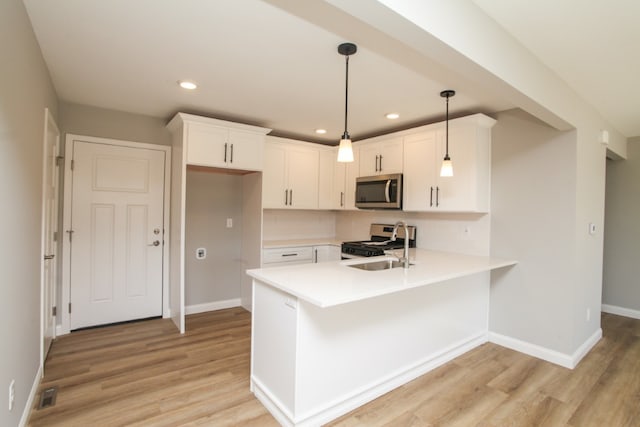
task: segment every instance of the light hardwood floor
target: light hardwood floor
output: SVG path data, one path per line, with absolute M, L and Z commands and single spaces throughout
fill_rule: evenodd
M 240 308 L 187 316 L 187 333 L 181 337 L 169 320 L 153 320 L 76 332 L 56 339 L 50 352 L 41 389 L 58 386 L 56 406 L 31 411 L 30 426 L 171 426 L 194 425 L 223 426 L 277 426 L 276 422 L 249 391 L 250 314 Z M 575 370 L 570 370 L 491 344 L 486 344 L 332 422 L 332 426 L 593 426 L 601 427 L 640 426 L 640 320 L 604 314 L 602 318 L 604 337 Z

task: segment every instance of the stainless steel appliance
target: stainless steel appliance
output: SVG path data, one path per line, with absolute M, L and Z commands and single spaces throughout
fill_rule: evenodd
M 398 210 L 402 208 L 402 174 L 389 174 L 387 175 L 381 175 L 356 178 L 355 207 L 363 209 L 394 209 Z
M 391 240 L 393 234 L 394 224 L 371 224 L 370 229 L 371 238 L 369 240 L 344 242 L 341 244 L 342 259 L 377 256 L 384 255 L 386 251 L 396 249 L 403 249 L 405 240 L 405 232 L 403 227 L 398 228 L 397 237 L 395 241 Z M 409 247 L 416 247 L 416 234 L 417 230 L 415 226 L 408 226 L 409 242 Z

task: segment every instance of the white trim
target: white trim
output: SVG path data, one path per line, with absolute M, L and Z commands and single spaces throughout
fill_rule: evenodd
M 43 370 L 45 359 L 44 351 L 45 319 L 48 316 L 49 308 L 44 306 L 46 289 L 45 288 L 45 260 L 44 262 L 46 239 L 45 233 L 46 223 L 46 190 L 48 178 L 46 175 L 47 169 L 47 155 L 48 133 L 49 128 L 54 129 L 57 135 L 56 150 L 55 156 L 58 157 L 60 149 L 60 139 L 61 133 L 48 107 L 45 107 L 43 137 L 43 161 L 42 165 L 43 169 L 41 203 L 41 242 L 40 265 L 40 286 L 41 290 L 40 301 L 40 369 Z M 57 300 L 57 267 L 55 270 L 52 300 L 55 304 Z M 54 209 L 57 211 L 59 207 L 59 190 L 54 198 L 56 198 Z M 57 325 L 57 319 L 54 315 L 53 323 Z M 55 339 L 57 328 L 54 328 L 53 335 Z M 57 172 L 54 177 L 59 180 L 59 172 Z M 57 255 L 57 241 L 54 255 Z M 58 263 L 58 259 L 54 259 L 52 262 Z M 58 182 L 55 189 L 59 189 Z M 57 230 L 58 223 L 54 224 Z M 56 219 L 58 217 L 56 212 Z
M 577 366 L 579 362 L 583 359 L 602 337 L 602 329 L 598 328 L 572 355 L 572 361 L 573 365 L 572 369 Z
M 19 427 L 23 427 L 27 425 L 29 418 L 40 383 L 41 379 L 43 375 L 43 368 L 40 366 L 36 374 L 24 408 L 23 409 L 22 415 L 19 423 Z
M 216 301 L 207 303 L 185 306 L 185 315 L 195 314 L 199 313 L 219 310 L 241 306 L 241 298 L 236 298 L 232 299 L 220 301 Z
M 636 319 L 640 319 L 640 310 L 636 310 L 607 304 L 602 304 L 601 308 L 602 312 L 604 312 L 617 315 Z
M 482 332 L 452 345 L 445 349 L 429 356 L 415 364 L 401 369 L 384 378 L 358 390 L 346 398 L 335 401 L 325 407 L 302 414 L 294 419 L 284 405 L 279 402 L 259 380 L 252 375 L 250 387 L 256 397 L 269 411 L 280 424 L 286 426 L 315 426 L 324 424 L 341 416 L 371 401 L 396 388 L 401 386 L 426 373 L 487 342 L 487 334 Z
M 599 328 L 571 355 L 563 353 L 534 344 L 503 335 L 493 332 L 489 332 L 489 342 L 544 360 L 561 366 L 570 369 L 574 369 L 580 361 L 591 349 L 599 340 L 602 336 L 602 330 Z
M 70 258 L 71 250 L 66 230 L 71 229 L 71 209 L 72 179 L 71 162 L 73 158 L 73 142 L 77 140 L 92 143 L 161 151 L 165 152 L 164 185 L 164 235 L 163 258 L 163 286 L 162 309 L 163 317 L 168 317 L 169 309 L 169 281 L 170 225 L 171 157 L 172 147 L 168 146 L 131 141 L 119 140 L 107 138 L 78 135 L 74 134 L 66 134 L 65 147 L 64 189 L 63 194 L 64 203 L 63 212 L 63 227 L 60 233 L 62 240 L 62 281 L 61 304 L 59 312 L 61 316 L 61 321 L 58 335 L 68 334 L 70 330 L 70 316 L 67 308 L 70 302 Z

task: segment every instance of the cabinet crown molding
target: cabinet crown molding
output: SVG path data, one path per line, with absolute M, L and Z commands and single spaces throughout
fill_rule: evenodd
M 176 131 L 183 123 L 199 123 L 231 129 L 253 132 L 265 135 L 272 131 L 272 129 L 251 125 L 223 120 L 201 116 L 179 112 L 171 120 L 166 126 L 171 132 Z

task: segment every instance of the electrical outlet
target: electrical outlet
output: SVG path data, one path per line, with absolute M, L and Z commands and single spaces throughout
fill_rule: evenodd
M 14 403 L 15 399 L 15 381 L 16 380 L 12 379 L 9 386 L 9 410 L 10 412 L 13 408 Z
M 196 251 L 196 259 L 198 260 L 202 260 L 206 258 L 207 253 L 206 248 L 197 248 Z
M 227 218 L 226 221 L 226 227 L 228 228 L 232 228 L 233 226 L 233 219 L 231 218 Z

